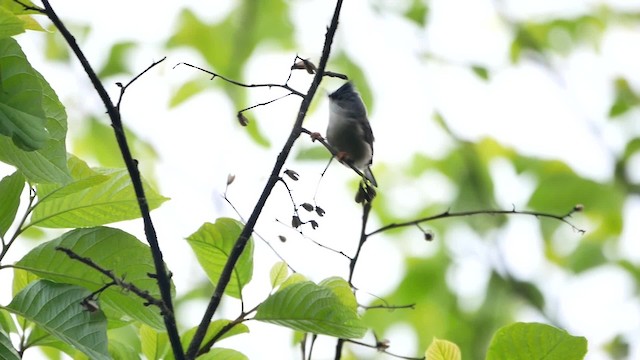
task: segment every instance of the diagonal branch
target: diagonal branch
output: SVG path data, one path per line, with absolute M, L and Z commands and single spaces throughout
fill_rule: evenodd
M 302 124 L 314 96 L 322 79 L 328 61 L 332 43 L 337 29 L 339 17 L 343 1 L 337 0 L 336 6 L 331 23 L 327 30 L 321 58 L 315 75 L 308 91 L 304 96 L 294 124 L 288 138 L 276 160 L 270 176 L 256 205 L 235 244 L 230 254 L 199 326 L 188 348 L 186 355 L 187 359 L 195 359 L 196 354 L 201 351 L 200 346 L 213 316 L 220 302 L 225 289 L 228 284 L 234 267 L 245 247 L 252 233 L 256 223 L 273 189 L 278 181 L 283 167 L 295 142 L 299 137 L 302 131 Z
M 173 309 L 169 275 L 164 263 L 162 253 L 159 247 L 156 232 L 149 213 L 150 212 L 137 163 L 133 157 L 127 142 L 119 108 L 114 105 L 106 90 L 72 35 L 50 5 L 49 0 L 42 0 L 45 13 L 60 32 L 78 59 L 101 99 L 109 117 L 124 161 L 131 178 L 143 221 L 145 234 L 151 249 L 158 283 L 162 299 L 167 310 L 163 315 L 164 321 L 176 360 L 184 360 L 184 351 L 181 344 Z M 138 78 L 137 76 L 127 86 Z

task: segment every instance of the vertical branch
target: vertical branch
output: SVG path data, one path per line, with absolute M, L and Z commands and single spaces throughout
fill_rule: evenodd
M 364 244 L 368 238 L 368 234 L 366 232 L 366 228 L 368 221 L 369 216 L 371 209 L 371 202 L 365 201 L 363 203 L 363 207 L 362 222 L 359 242 L 358 245 L 355 256 L 351 259 L 349 267 L 349 272 L 348 281 L 352 286 L 352 281 L 355 270 L 356 265 L 362 248 Z M 341 355 L 344 343 L 344 339 L 338 339 L 336 345 L 335 355 L 334 359 L 337 360 L 341 359 Z
M 303 98 L 297 117 L 287 140 L 278 156 L 266 185 L 252 212 L 236 242 L 227 260 L 206 310 L 186 353 L 186 359 L 194 359 L 198 352 L 212 318 L 220 302 L 225 289 L 229 282 L 234 268 L 252 233 L 263 208 L 272 190 L 276 184 L 285 162 L 295 142 L 302 132 L 302 124 L 313 98 L 322 79 L 329 58 L 331 47 L 337 28 L 343 0 L 337 0 L 336 5 L 331 23 L 326 32 L 324 45 L 317 71 L 307 93 Z
M 118 145 L 132 182 L 143 220 L 145 234 L 151 250 L 154 262 L 157 280 L 162 299 L 168 311 L 162 314 L 174 355 L 177 360 L 184 360 L 184 351 L 181 345 L 174 314 L 171 296 L 170 279 L 164 264 L 162 253 L 159 247 L 156 233 L 149 212 L 150 212 L 137 163 L 133 158 L 126 139 L 119 110 L 115 107 L 102 83 L 97 76 L 72 35 L 57 15 L 47 0 L 42 0 L 45 13 L 60 32 L 78 59 L 105 106 L 113 128 Z

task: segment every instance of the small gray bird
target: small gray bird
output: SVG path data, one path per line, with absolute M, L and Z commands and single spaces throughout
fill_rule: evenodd
M 367 116 L 365 105 L 351 82 L 347 82 L 334 92 L 329 94 L 330 106 L 330 116 L 326 136 L 327 140 L 338 152 L 337 156 L 339 160 L 349 162 L 359 169 L 362 170 L 366 178 L 372 185 L 377 187 L 377 183 L 371 171 L 370 166 L 372 163 L 374 137 Z

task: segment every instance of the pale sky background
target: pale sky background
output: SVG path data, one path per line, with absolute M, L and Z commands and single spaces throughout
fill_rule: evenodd
M 620 152 L 627 138 L 640 132 L 639 122 L 628 121 L 626 128 L 610 126 L 606 117 L 614 94 L 609 80 L 620 75 L 640 85 L 640 30 L 614 26 L 605 33 L 599 54 L 586 45 L 559 61 L 554 73 L 527 59 L 514 67 L 508 67 L 510 34 L 489 0 L 432 0 L 426 32 L 390 12 L 374 13 L 366 0 L 348 0 L 344 5 L 334 48 L 343 48 L 364 69 L 376 97 L 370 117 L 376 139 L 374 169 L 382 191 L 390 191 L 395 201 L 394 212 L 409 219 L 423 203 L 452 199 L 454 189 L 440 177 L 428 174 L 419 179 L 402 179 L 401 171 L 416 151 L 438 157 L 452 144 L 431 119 L 434 109 L 442 113 L 449 126 L 462 138 L 476 141 L 487 135 L 528 155 L 564 160 L 581 175 L 598 180 L 610 178 L 613 168 L 613 154 Z M 114 41 L 135 40 L 140 43 L 129 60 L 134 73 L 167 55 L 167 60 L 130 87 L 123 102 L 123 122 L 156 147 L 160 157 L 157 170 L 160 193 L 173 199 L 151 214 L 179 293 L 190 289 L 202 275 L 184 238 L 204 223 L 222 216 L 237 217 L 222 198 L 228 173 L 237 175 L 228 196 L 244 217 L 248 217 L 294 120 L 300 101 L 292 97 L 250 113 L 274 146 L 267 150 L 255 146 L 237 125 L 233 105 L 216 89 L 202 93 L 173 110 L 166 107 L 171 94 L 189 79 L 206 76 L 186 67 L 171 68 L 181 61 L 207 67 L 198 54 L 189 50 L 165 51 L 161 45 L 173 31 L 178 10 L 186 6 L 208 21 L 222 18 L 233 6 L 233 1 L 204 2 L 195 0 L 170 2 L 132 1 L 91 2 L 72 0 L 52 2 L 60 17 L 70 23 L 91 25 L 91 33 L 80 44 L 94 67 L 99 69 Z M 622 328 L 631 339 L 640 337 L 640 312 L 632 279 L 614 267 L 590 271 L 569 280 L 544 262 L 536 219 L 523 217 L 511 219 L 508 228 L 479 240 L 469 228 L 461 227 L 442 240 L 457 263 L 448 275 L 452 286 L 470 309 L 480 304 L 488 276 L 488 264 L 497 261 L 490 250 L 495 243 L 507 254 L 508 269 L 522 280 L 542 281 L 553 312 L 570 333 L 589 338 L 589 360 L 609 359 L 597 348 Z M 277 186 L 256 229 L 298 271 L 317 281 L 332 275 L 347 276 L 348 264 L 343 258 L 320 248 L 274 220 L 289 223 L 292 209 L 285 190 Z M 347 183 L 355 174 L 334 163 L 321 183 L 317 201 L 327 212 L 316 231 L 304 233 L 331 247 L 350 253 L 355 249 L 361 212 Z M 403 255 L 428 254 L 436 250 L 416 233 L 403 238 L 375 237 L 366 245 L 356 271 L 355 285 L 379 296 L 391 291 L 403 275 Z M 103 113 L 103 106 L 75 60 L 72 71 L 42 59 L 42 34 L 23 34 L 17 38 L 33 65 L 42 72 L 68 108 L 71 133 L 79 131 L 85 113 Z M 291 1 L 299 55 L 317 60 L 335 3 L 324 0 Z M 236 347 L 252 359 L 261 359 L 268 350 L 270 358 L 297 359 L 300 352 L 291 349 L 288 329 L 250 322 L 251 333 L 226 340 L 219 346 Z M 510 0 L 501 2 L 504 14 L 514 19 L 541 19 L 550 14 L 579 15 L 605 2 L 573 0 L 553 1 Z M 523 209 L 535 183 L 526 174 L 518 175 L 506 160 L 493 163 L 498 203 L 505 207 Z M 263 48 L 249 62 L 244 77 L 247 82 L 280 82 L 286 79 L 294 53 L 275 53 Z M 245 290 L 249 308 L 269 294 L 268 270 L 278 258 L 257 238 L 254 280 Z M 620 250 L 635 262 L 640 261 L 639 229 L 640 199 L 630 198 L 625 207 L 625 231 Z M 286 165 L 301 174 L 301 181 L 290 184 L 297 202 L 311 201 L 324 162 L 290 162 Z M 391 340 L 391 352 L 417 356 L 417 341 L 408 328 L 399 327 L 384 336 Z M 307 118 L 305 127 L 324 133 L 328 116 L 327 101 L 323 98 L 318 109 Z M 477 63 L 493 70 L 490 81 L 484 82 L 462 65 Z M 334 339 L 322 338 L 316 349 L 318 359 L 333 357 Z M 205 304 L 195 302 L 190 310 L 178 316 L 195 325 Z M 304 92 L 311 78 L 299 71 L 289 84 Z M 272 99 L 277 91 L 249 91 L 252 103 Z M 131 221 L 121 226 L 144 240 L 141 221 Z M 619 8 L 640 9 L 640 0 L 606 1 Z M 226 317 L 238 316 L 238 302 L 226 300 L 223 311 Z M 557 245 L 571 249 L 581 236 L 567 228 L 563 238 L 575 243 Z M 10 258 L 17 261 L 32 244 L 10 250 Z M 119 91 L 114 82 L 129 80 L 124 76 L 106 84 L 115 100 Z M 335 89 L 341 82 L 330 80 L 322 83 L 321 93 Z M 629 358 L 640 358 L 640 345 L 635 345 Z M 385 6 L 402 7 L 402 1 L 385 0 Z M 590 224 L 578 215 L 576 225 L 588 228 Z M 534 314 L 522 313 L 522 320 L 539 320 Z M 640 159 L 632 171 L 640 178 Z M 289 241 L 280 244 L 276 235 L 285 235 Z M 0 272 L 0 281 L 9 281 L 6 272 Z M 312 146 L 303 136 L 297 144 Z M 443 61 L 425 61 L 427 54 Z M 0 302 L 7 304 L 7 294 L 0 294 Z M 372 352 L 357 350 L 361 357 Z M 11 172 L 1 167 L 2 176 Z

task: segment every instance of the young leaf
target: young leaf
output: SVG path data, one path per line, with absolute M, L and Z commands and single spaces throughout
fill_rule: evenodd
M 285 262 L 280 261 L 273 265 L 270 272 L 270 276 L 271 284 L 272 288 L 276 288 L 278 286 L 287 278 L 288 274 L 288 268 Z
M 0 136 L 0 161 L 13 165 L 19 169 L 30 182 L 41 183 L 65 183 L 71 179 L 66 166 L 67 153 L 65 143 L 67 128 L 67 118 L 64 107 L 53 90 L 43 77 L 35 70 L 31 68 L 17 44 L 10 47 L 14 55 L 12 63 L 0 66 L 3 71 L 18 71 L 22 68 L 34 77 L 39 83 L 39 90 L 30 92 L 24 92 L 20 96 L 35 103 L 40 102 L 39 106 L 43 111 L 46 140 L 37 150 L 27 151 L 15 145 L 10 137 Z M 0 44 L 6 45 L 8 40 L 0 41 Z M 0 65 L 2 63 L 5 58 L 0 57 Z M 0 71 L 0 79 L 4 79 L 2 73 Z M 0 95 L 0 102 L 4 101 Z M 2 49 L 0 54 L 4 54 Z
M 224 348 L 214 348 L 207 353 L 203 355 L 198 357 L 198 360 L 248 360 L 248 357 L 236 350 Z
M 74 180 L 66 186 L 56 187 L 49 185 L 41 185 L 36 188 L 41 200 L 36 206 L 32 216 L 30 225 L 54 228 L 68 228 L 96 226 L 140 217 L 140 211 L 131 180 L 126 169 L 90 169 L 80 160 L 72 157 L 69 162 Z M 157 193 L 147 182 L 143 180 L 146 196 L 150 209 L 155 209 L 168 199 Z
M 4 360 L 19 360 L 22 358 L 18 354 L 16 350 L 13 346 L 9 338 L 0 330 L 0 358 Z
M 296 330 L 318 334 L 322 334 L 342 338 L 361 338 L 366 333 L 366 328 L 355 311 L 342 303 L 338 296 L 329 289 L 315 284 L 309 281 L 303 281 L 289 286 L 268 297 L 259 307 L 255 317 L 256 320 L 277 324 Z
M 530 359 L 563 360 L 579 360 L 583 359 L 587 352 L 587 338 L 572 336 L 565 331 L 545 324 L 537 323 L 522 323 L 520 322 L 506 326 L 498 330 L 494 335 L 489 347 L 486 360 L 498 360 L 519 359 L 526 360 Z
M 10 11 L 3 7 L 0 7 L 0 24 L 2 24 L 0 27 L 0 38 L 10 37 L 24 32 L 25 30 L 24 26 L 24 22 Z
M 349 307 L 354 313 L 357 309 L 357 301 L 351 287 L 347 281 L 339 277 L 335 276 L 323 280 L 318 284 L 331 290 L 345 306 Z
M 452 342 L 435 338 L 434 338 L 432 342 L 426 352 L 425 356 L 425 360 L 460 360 L 462 359 L 460 350 L 456 344 Z
M 15 265 L 43 278 L 58 282 L 62 282 L 81 286 L 94 291 L 111 281 L 99 272 L 76 260 L 71 259 L 64 253 L 55 249 L 61 247 L 70 249 L 79 256 L 89 258 L 104 269 L 112 271 L 115 276 L 120 277 L 156 298 L 160 297 L 156 280 L 147 275 L 155 272 L 154 264 L 148 247 L 133 236 L 121 230 L 105 227 L 72 230 L 53 240 L 44 243 L 30 251 Z M 115 316 L 123 314 L 159 330 L 164 330 L 164 324 L 157 308 L 144 305 L 144 300 L 113 285 L 100 294 L 100 305 Z
M 188 243 L 192 248 L 200 264 L 210 280 L 213 284 L 217 283 L 231 251 L 243 228 L 242 224 L 234 219 L 226 218 L 218 218 L 215 224 L 207 223 L 203 224 L 198 230 L 187 238 Z M 248 243 L 235 266 L 232 277 L 224 293 L 233 297 L 239 298 L 243 287 L 251 280 L 253 269 L 253 241 L 251 238 Z
M 20 203 L 20 196 L 24 188 L 25 182 L 25 178 L 20 172 L 16 171 L 12 175 L 4 177 L 0 182 L 0 236 L 4 236 L 14 220 Z
M 43 328 L 50 334 L 65 342 L 74 346 L 92 359 L 110 359 L 107 348 L 106 319 L 104 315 L 100 310 L 93 312 L 86 311 L 80 304 L 84 298 L 90 295 L 89 290 L 73 285 L 56 283 L 45 280 L 39 280 L 31 284 L 18 294 L 6 308 L 15 314 L 23 317 Z
M 139 329 L 139 336 L 141 343 L 141 353 L 148 359 L 160 359 L 164 358 L 168 346 L 168 338 L 166 332 L 160 332 L 146 325 L 142 324 Z
M 2 38 L 0 42 L 0 79 L 2 79 L 2 91 L 0 91 L 0 134 L 11 137 L 15 145 L 22 150 L 31 151 L 39 149 L 43 147 L 49 136 L 45 127 L 46 119 L 42 103 L 43 91 L 38 76 L 27 60 L 18 43 L 13 38 Z
M 219 333 L 224 327 L 228 325 L 231 321 L 226 319 L 219 319 L 221 320 L 216 320 L 210 323 L 206 333 L 204 339 L 203 343 L 206 343 Z M 235 325 L 228 331 L 219 338 L 218 341 L 232 336 L 240 334 L 249 332 L 249 328 L 243 323 L 240 323 Z M 184 348 L 187 348 L 197 330 L 197 327 L 193 327 L 184 333 L 181 337 L 181 343 Z M 174 360 L 174 355 L 171 353 L 169 353 L 165 360 Z M 198 359 L 202 359 L 199 356 Z

